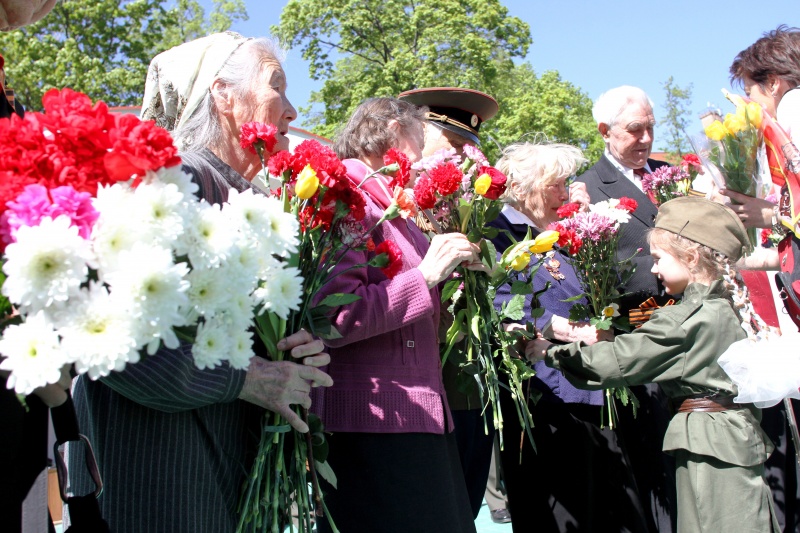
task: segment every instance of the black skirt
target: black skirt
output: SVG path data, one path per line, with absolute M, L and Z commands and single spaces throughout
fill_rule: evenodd
M 325 502 L 332 518 L 341 533 L 369 532 L 374 533 L 475 533 L 475 528 L 453 434 L 403 433 L 391 434 L 338 433 L 328 436 L 330 449 L 329 462 L 338 480 L 337 489 L 322 481 Z M 317 528 L 322 533 L 331 531 L 326 519 L 318 519 Z

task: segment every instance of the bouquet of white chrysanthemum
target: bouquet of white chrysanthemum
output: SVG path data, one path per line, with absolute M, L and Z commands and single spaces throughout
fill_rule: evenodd
M 0 236 L 5 247 L 2 258 L 5 327 L 0 340 L 0 369 L 9 372 L 7 386 L 26 396 L 38 387 L 57 382 L 64 364 L 95 379 L 139 361 L 141 351 L 153 356 L 160 345 L 176 349 L 181 340 L 191 341 L 196 366 L 210 369 L 226 361 L 235 368 L 246 368 L 252 355 L 254 310 L 267 306 L 283 316 L 299 305 L 301 284 L 297 271 L 280 260 L 296 250 L 298 225 L 293 216 L 283 213 L 279 201 L 256 193 L 231 191 L 228 202 L 218 207 L 196 197 L 197 186 L 183 170 L 168 132 L 131 116 L 110 116 L 102 103 L 93 106 L 86 96 L 66 90 L 45 98 L 46 115 L 28 113 L 25 120 L 0 121 L 0 144 L 9 138 L 26 146 L 23 158 L 12 159 L 0 149 L 0 171 L 6 180 L 0 192 Z

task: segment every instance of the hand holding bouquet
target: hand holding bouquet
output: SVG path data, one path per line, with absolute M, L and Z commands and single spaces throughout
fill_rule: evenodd
M 558 245 L 567 252 L 579 279 L 584 292 L 569 299 L 573 301 L 586 297 L 588 305 L 576 303 L 571 307 L 569 319 L 576 322 L 588 320 L 590 324 L 601 330 L 607 330 L 613 327 L 624 330 L 629 330 L 628 318 L 620 315 L 618 301 L 621 296 L 619 287 L 624 285 L 631 275 L 630 258 L 626 258 L 621 261 L 617 259 L 617 251 L 623 225 L 637 208 L 636 200 L 624 197 L 619 199 L 612 199 L 591 205 L 589 211 L 582 211 L 580 205 L 575 203 L 566 204 L 560 208 L 558 213 L 562 220 L 552 224 L 548 228 L 559 232 Z M 615 419 L 612 409 L 611 396 L 612 392 L 626 405 L 630 399 L 635 409 L 637 402 L 628 388 L 607 390 L 609 424 L 613 428 Z

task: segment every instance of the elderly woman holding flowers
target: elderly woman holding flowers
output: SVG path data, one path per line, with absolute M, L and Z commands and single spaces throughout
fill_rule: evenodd
M 317 367 L 330 361 L 321 344 L 303 331 L 283 339 L 278 346 L 303 362 L 271 362 L 255 356 L 244 371 L 226 363 L 201 369 L 196 366 L 189 342 L 176 349 L 161 348 L 155 355 L 95 382 L 79 377 L 74 390 L 81 426 L 93 442 L 105 487 L 98 503 L 113 532 L 157 531 L 166 528 L 173 532 L 234 531 L 237 521 L 237 504 L 245 475 L 253 459 L 265 408 L 282 414 L 298 431 L 308 431 L 306 424 L 289 408 L 294 404 L 310 407 L 310 387 L 331 385 L 331 379 Z M 246 39 L 235 33 L 222 33 L 189 42 L 160 54 L 150 63 L 142 118 L 155 118 L 158 124 L 172 131 L 182 153 L 183 168 L 199 188 L 198 196 L 215 205 L 227 201 L 230 190 L 247 191 L 261 164 L 259 157 L 240 146 L 241 125 L 251 120 L 274 125 L 275 130 L 266 154 L 288 148 L 287 127 L 297 114 L 285 95 L 286 81 L 276 46 L 264 39 Z M 78 479 L 74 491 L 87 494 L 94 488 L 89 479 Z
M 604 399 L 602 391 L 583 391 L 572 386 L 560 372 L 537 363 L 535 376 L 526 384 L 530 399 L 540 398 L 532 410 L 534 451 L 527 438 L 520 439 L 521 430 L 511 398 L 506 393 L 500 396 L 504 414 L 504 447 L 501 457 L 514 532 L 591 530 L 600 527 L 612 531 L 647 531 L 639 501 L 632 496 L 635 490 L 615 432 L 600 426 Z M 564 209 L 586 209 L 591 201 L 583 183 L 566 183 L 586 161 L 578 148 L 563 144 L 521 143 L 507 146 L 496 167 L 508 177 L 508 188 L 504 198 L 507 204 L 492 225 L 503 230 L 493 242 L 498 250 L 505 250 L 511 243 L 504 230 L 519 242 L 530 231 L 534 237 L 565 215 Z M 570 322 L 568 318 L 572 302 L 564 301 L 582 293 L 581 284 L 567 257 L 560 251 L 551 251 L 540 257 L 541 263 L 533 281 L 535 291 L 544 291 L 536 301 L 526 297 L 526 315 L 530 317 L 532 309 L 539 308 L 542 316 L 526 319 L 535 324 L 545 337 L 557 342 L 582 341 L 587 344 L 610 339 L 612 334 L 585 323 Z M 511 298 L 509 286 L 498 289 L 498 304 Z
M 327 370 L 336 384 L 331 388 L 315 391 L 313 410 L 318 413 L 330 434 L 328 460 L 337 478 L 337 487 L 323 484 L 326 504 L 340 531 L 380 531 L 389 532 L 430 531 L 475 532 L 452 429 L 453 425 L 442 382 L 438 343 L 440 295 L 437 287 L 459 264 L 476 260 L 478 249 L 459 233 L 437 236 L 430 243 L 413 222 L 403 187 L 414 185 L 409 165 L 422 157 L 424 109 L 393 98 L 376 98 L 362 102 L 336 139 L 335 150 L 346 166 L 348 178 L 366 191 L 366 227 L 371 227 L 394 202 L 403 208 L 403 216 L 383 223 L 372 233 L 375 251 L 350 251 L 335 269 L 339 274 L 322 292 L 358 294 L 360 301 L 333 309 L 334 324 L 343 337 L 328 341 L 332 361 Z M 374 254 L 383 249 L 389 251 L 390 263 L 383 267 L 364 266 Z M 399 169 L 393 178 L 374 172 L 389 162 L 397 162 Z M 321 522 L 320 531 L 328 531 L 329 525 Z

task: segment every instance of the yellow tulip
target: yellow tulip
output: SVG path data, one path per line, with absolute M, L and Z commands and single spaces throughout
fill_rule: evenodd
M 762 110 L 761 105 L 755 102 L 749 102 L 745 108 L 747 118 L 752 125 L 756 128 L 760 128 L 762 119 Z
M 560 235 L 557 231 L 548 230 L 541 233 L 535 238 L 534 242 L 530 247 L 530 252 L 535 254 L 539 253 L 543 253 L 551 250 L 553 246 L 558 240 Z
M 295 192 L 298 197 L 304 200 L 311 198 L 316 192 L 319 186 L 319 180 L 314 169 L 310 165 L 306 165 L 298 176 L 296 185 L 295 186 Z
M 727 131 L 723 125 L 720 121 L 715 121 L 705 128 L 705 133 L 707 137 L 713 140 L 718 141 L 722 140 L 726 135 Z
M 475 190 L 478 195 L 484 196 L 489 189 L 492 183 L 491 176 L 485 173 L 476 179 L 475 184 Z
M 523 253 L 515 257 L 510 264 L 511 268 L 516 271 L 521 271 L 527 267 L 530 262 L 531 256 L 527 253 Z
M 743 117 L 736 114 L 730 114 L 730 113 L 726 115 L 723 124 L 726 130 L 732 135 L 734 135 L 739 132 L 747 128 L 747 124 Z

